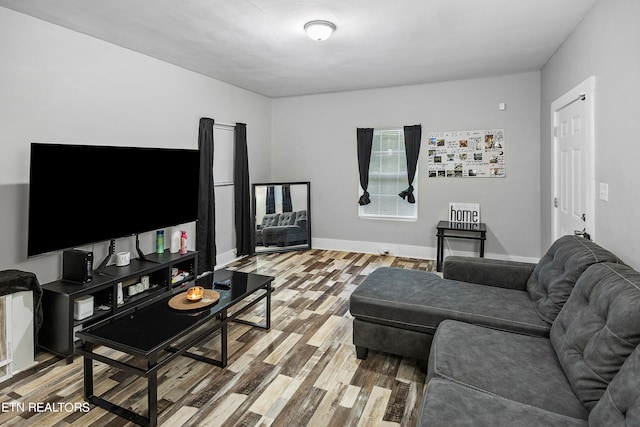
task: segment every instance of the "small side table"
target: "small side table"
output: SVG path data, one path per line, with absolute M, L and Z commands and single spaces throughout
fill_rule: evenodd
M 476 240 L 480 240 L 480 257 L 484 257 L 484 246 L 486 238 L 486 227 L 485 223 L 461 223 L 445 221 L 439 221 L 437 228 L 437 271 L 442 272 L 442 267 L 444 255 L 444 238 L 456 238 Z

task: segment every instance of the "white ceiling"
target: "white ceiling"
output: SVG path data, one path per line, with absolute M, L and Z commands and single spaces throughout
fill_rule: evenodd
M 145 54 L 237 86 L 271 97 L 275 97 L 434 82 L 539 70 L 568 36 L 597 0 L 266 0 L 0 0 L 0 5 Z M 336 24 L 337 30 L 329 40 L 320 43 L 307 38 L 302 27 L 306 22 L 318 19 L 329 20 Z

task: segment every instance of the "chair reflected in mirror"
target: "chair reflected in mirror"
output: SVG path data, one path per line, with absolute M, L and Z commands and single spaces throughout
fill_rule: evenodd
M 282 183 L 261 183 L 253 184 L 253 202 L 255 241 L 255 252 L 277 252 L 311 249 L 310 204 L 310 182 L 284 182 Z

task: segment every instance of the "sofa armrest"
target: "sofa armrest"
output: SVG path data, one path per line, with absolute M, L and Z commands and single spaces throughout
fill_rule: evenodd
M 527 290 L 527 282 L 534 269 L 537 264 L 523 262 L 456 256 L 448 256 L 445 260 L 443 270 L 443 278 L 448 279 L 517 290 Z

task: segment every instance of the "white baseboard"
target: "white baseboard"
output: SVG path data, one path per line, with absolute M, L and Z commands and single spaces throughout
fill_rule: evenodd
M 390 255 L 416 258 L 421 259 L 436 259 L 436 249 L 427 247 L 408 245 L 391 244 L 387 243 L 359 241 L 332 239 L 316 238 L 312 238 L 312 248 L 317 249 L 335 250 L 353 252 L 376 254 L 386 254 Z
M 216 255 L 216 264 L 213 270 L 219 270 L 226 267 L 229 264 L 241 258 L 236 256 L 235 250 L 229 250 L 229 251 Z M 209 271 L 199 271 L 199 277 L 204 276 L 212 273 Z
M 421 259 L 436 260 L 437 256 L 437 250 L 433 247 L 383 243 L 377 242 L 357 241 L 336 239 L 312 238 L 312 249 L 319 249 L 375 254 L 382 254 L 386 251 L 388 255 Z M 485 257 L 495 259 L 523 262 L 537 263 L 540 259 L 533 257 L 525 257 L 485 252 Z M 223 268 L 227 265 L 241 258 L 236 255 L 235 249 L 216 255 L 216 270 Z M 445 258 L 450 255 L 475 257 L 479 256 L 477 252 L 465 251 L 452 251 L 445 247 Z
M 216 255 L 216 265 L 215 269 L 217 269 L 221 268 L 230 263 L 238 259 L 235 249 L 233 249 L 226 252 L 219 254 Z
M 377 242 L 355 241 L 335 239 L 316 238 L 312 238 L 312 248 L 317 249 L 334 250 L 375 254 L 382 254 L 386 251 L 387 255 L 424 259 L 436 260 L 437 256 L 437 249 L 432 247 L 383 243 Z M 485 257 L 495 259 L 523 262 L 537 263 L 539 258 L 490 253 L 485 252 Z M 478 257 L 478 252 L 460 251 L 451 251 L 445 248 L 444 254 L 445 258 L 450 255 Z

